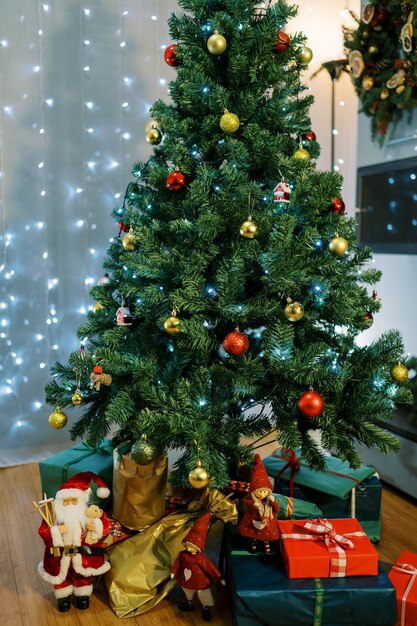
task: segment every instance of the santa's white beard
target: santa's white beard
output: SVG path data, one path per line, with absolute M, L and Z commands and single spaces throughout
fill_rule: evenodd
M 71 504 L 64 506 L 60 500 L 56 500 L 54 504 L 57 525 L 64 524 L 67 530 L 67 531 L 63 536 L 64 545 L 81 545 L 81 534 L 85 529 L 86 519 L 85 512 L 86 506 L 85 502 L 79 502 L 77 505 Z

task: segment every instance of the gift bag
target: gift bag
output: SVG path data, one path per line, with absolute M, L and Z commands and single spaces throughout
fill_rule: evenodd
M 147 611 L 160 602 L 177 584 L 176 580 L 170 578 L 171 567 L 179 551 L 183 549 L 182 541 L 198 517 L 208 510 L 216 518 L 224 522 L 237 523 L 237 505 L 217 489 L 204 490 L 198 501 L 194 501 L 189 504 L 187 510 L 169 514 L 142 531 L 109 549 L 112 567 L 105 577 L 110 606 L 119 618 L 131 618 Z
M 118 450 L 115 450 L 114 457 L 113 484 L 113 515 L 122 525 L 132 530 L 142 530 L 162 517 L 165 512 L 165 498 L 167 485 L 168 467 L 168 460 L 166 455 L 159 456 L 149 465 L 139 465 L 131 459 L 130 453 L 120 455 Z

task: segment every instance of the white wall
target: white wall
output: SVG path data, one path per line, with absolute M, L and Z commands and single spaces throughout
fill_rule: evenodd
M 297 17 L 288 24 L 288 33 L 302 31 L 307 37 L 307 45 L 313 52 L 313 60 L 303 74 L 303 79 L 316 99 L 311 111 L 312 127 L 321 146 L 321 155 L 316 164 L 320 170 L 331 170 L 331 98 L 332 82 L 327 70 L 322 69 L 315 78 L 310 78 L 324 62 L 344 58 L 342 25 L 351 27 L 354 23 L 346 8 L 349 8 L 357 14 L 359 10 L 359 0 L 331 0 L 299 0 Z M 343 197 L 349 214 L 354 215 L 356 204 L 356 154 L 358 101 L 349 74 L 343 73 L 335 85 L 335 160 L 336 168 L 344 178 Z
M 377 288 L 382 304 L 381 310 L 374 318 L 374 325 L 362 336 L 368 340 L 380 335 L 385 330 L 392 328 L 398 328 L 402 333 L 406 351 L 413 355 L 417 355 L 417 331 L 415 321 L 415 312 L 417 308 L 417 291 L 415 287 L 417 271 L 417 255 L 401 254 L 388 254 L 374 253 L 375 266 L 383 272 L 382 279 Z M 390 130 L 383 148 L 371 140 L 370 119 L 363 114 L 359 114 L 358 127 L 358 149 L 357 162 L 359 167 L 417 156 L 417 113 L 410 121 L 406 115 L 394 130 Z
M 406 352 L 417 356 L 417 336 L 415 320 L 415 313 L 417 306 L 417 291 L 415 287 L 417 270 L 417 255 L 400 255 L 374 253 L 375 265 L 383 272 L 382 279 L 378 285 L 378 292 L 382 302 L 382 307 L 379 313 L 374 316 L 374 325 L 359 338 L 364 343 L 377 337 L 384 331 L 391 328 L 398 328 L 402 334 Z M 358 167 L 365 166 L 407 158 L 417 155 L 417 116 L 414 112 L 414 118 L 410 121 L 406 115 L 396 128 L 389 130 L 385 143 L 382 148 L 376 143 L 371 141 L 370 119 L 363 114 L 359 114 L 358 127 Z M 363 462 L 370 464 L 377 470 L 382 480 L 412 496 L 417 498 L 417 444 L 412 440 L 398 437 L 401 446 L 399 454 L 386 456 L 377 450 L 361 446 L 357 448 Z

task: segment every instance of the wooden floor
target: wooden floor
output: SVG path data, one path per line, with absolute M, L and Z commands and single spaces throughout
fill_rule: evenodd
M 173 599 L 165 600 L 148 612 L 135 618 L 118 619 L 109 606 L 104 585 L 100 584 L 91 599 L 90 608 L 86 611 L 78 611 L 74 606 L 69 613 L 59 613 L 56 608 L 52 587 L 41 579 L 37 572 L 37 565 L 43 553 L 43 544 L 37 533 L 41 517 L 36 513 L 31 513 L 33 500 L 41 499 L 38 464 L 23 466 L 0 469 L 0 626 L 51 626 L 57 624 L 61 626 L 109 626 L 113 625 L 126 626 L 137 624 L 143 626 L 203 624 L 198 609 L 194 613 L 180 614 Z M 377 548 L 382 561 L 391 564 L 404 548 L 417 553 L 417 503 L 384 485 L 383 494 L 383 528 L 381 541 Z M 232 622 L 227 589 L 219 586 L 217 590 L 217 603 L 213 610 L 212 626 L 231 626 Z M 209 554 L 214 561 L 218 537 L 214 536 L 208 548 Z M 221 527 L 220 523 L 213 528 Z

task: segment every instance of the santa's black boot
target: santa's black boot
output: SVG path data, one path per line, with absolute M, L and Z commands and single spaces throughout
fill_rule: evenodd
M 66 612 L 70 610 L 71 606 L 71 596 L 61 598 L 57 598 L 57 607 L 59 612 Z
M 76 605 L 78 609 L 83 610 L 88 609 L 89 607 L 89 596 L 77 596 L 76 599 Z
M 194 610 L 194 606 L 193 603 L 187 600 L 186 600 L 178 603 L 177 605 L 180 611 L 192 611 Z
M 212 617 L 211 612 L 209 606 L 203 606 L 202 609 L 202 620 L 206 622 L 212 621 L 211 620 Z

